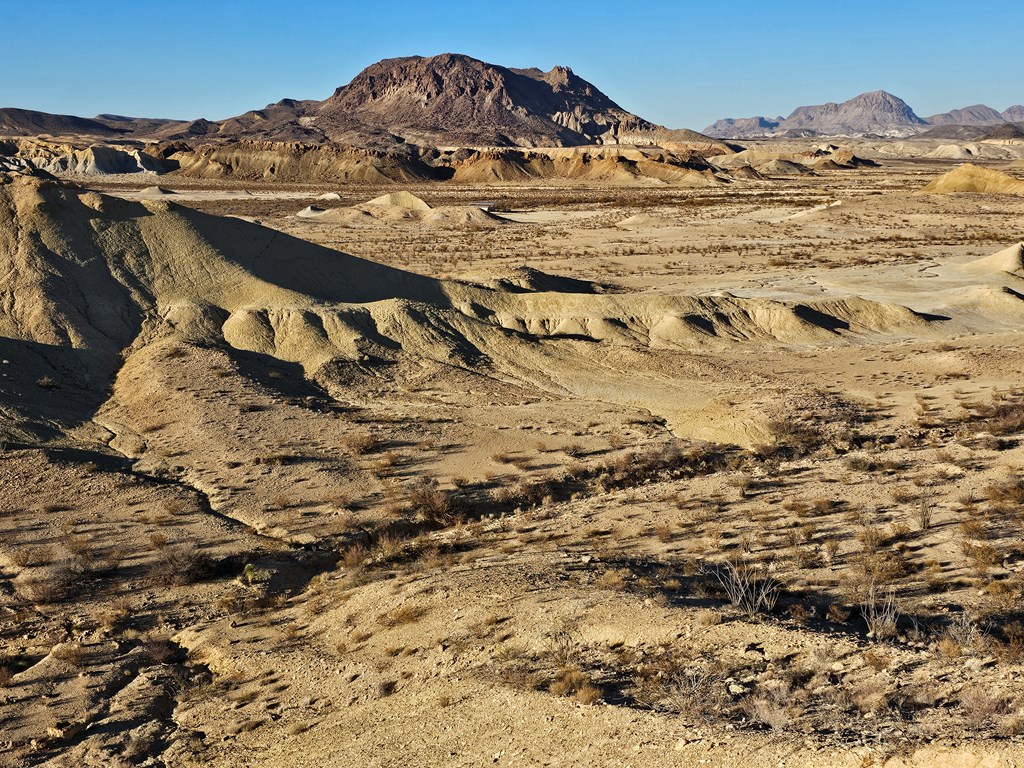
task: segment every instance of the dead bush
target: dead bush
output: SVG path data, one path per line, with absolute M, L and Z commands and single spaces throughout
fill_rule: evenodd
M 466 516 L 467 510 L 465 503 L 457 494 L 438 488 L 436 481 L 424 480 L 410 491 L 408 498 L 408 502 L 411 513 L 419 520 L 434 525 L 451 525 Z
M 769 613 L 774 609 L 781 592 L 781 584 L 769 576 L 740 561 L 729 561 L 713 570 L 714 576 L 725 592 L 731 604 L 750 618 Z
M 185 585 L 194 583 L 208 577 L 213 572 L 213 562 L 207 555 L 198 549 L 198 545 L 193 542 L 183 542 L 166 546 L 157 552 L 157 556 L 150 573 L 154 582 L 164 586 Z

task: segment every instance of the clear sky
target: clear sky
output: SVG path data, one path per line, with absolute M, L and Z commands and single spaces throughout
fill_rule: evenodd
M 286 97 L 323 99 L 370 63 L 388 57 L 456 52 L 511 67 L 567 65 L 628 109 L 663 125 L 700 129 L 718 117 L 787 114 L 796 106 L 844 100 L 867 90 L 885 89 L 903 98 L 922 116 L 981 102 L 1001 110 L 1024 101 L 1024 51 L 1018 41 L 1024 25 L 1024 0 L 990 0 L 968 3 L 945 0 L 864 0 L 857 2 L 662 0 L 608 2 L 567 0 L 439 0 L 352 2 L 312 0 L 0 0 L 0 21 L 5 37 L 0 53 L 0 105 L 87 116 L 104 113 L 177 118 L 226 118 Z

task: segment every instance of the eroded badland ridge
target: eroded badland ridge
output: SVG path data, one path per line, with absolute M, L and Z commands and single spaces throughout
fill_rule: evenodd
M 1024 762 L 1023 402 L 1021 321 L 1024 317 L 1024 145 L 1011 124 L 978 127 L 990 114 L 976 107 L 928 125 L 888 94 L 798 116 L 812 136 L 731 142 L 650 124 L 565 68 L 515 70 L 449 54 L 381 61 L 322 101 L 281 103 L 222 122 L 0 113 L 0 353 L 0 766 L 494 765 L 1011 766 Z M 823 120 L 842 131 L 871 123 L 873 136 L 817 136 Z M 882 112 L 916 127 L 914 137 L 883 131 Z

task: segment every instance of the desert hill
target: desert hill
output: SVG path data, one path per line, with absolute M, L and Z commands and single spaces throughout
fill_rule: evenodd
M 930 116 L 924 119 L 929 124 L 935 126 L 953 125 L 970 126 L 984 126 L 999 125 L 1007 121 L 1003 114 L 992 108 L 982 104 L 977 104 L 943 113 Z
M 590 367 L 572 347 L 534 348 L 536 339 L 586 338 L 606 344 L 663 348 L 698 348 L 754 340 L 771 343 L 832 339 L 845 334 L 897 332 L 926 322 L 908 309 L 855 299 L 802 304 L 727 296 L 657 296 L 508 291 L 424 277 L 314 245 L 239 219 L 216 217 L 177 205 L 162 195 L 132 202 L 16 174 L 0 186 L 0 271 L 0 332 L 7 338 L 56 350 L 73 360 L 74 372 L 99 395 L 125 356 L 168 337 L 247 350 L 301 365 L 310 376 L 324 375 L 334 362 L 426 358 L 447 364 L 485 367 L 502 376 L 522 377 L 534 364 L 546 369 L 545 376 Z M 383 214 L 431 216 L 413 196 L 402 193 L 362 207 Z M 533 277 L 532 283 L 559 286 Z
M 100 138 L 118 137 L 131 132 L 131 128 L 117 129 L 104 121 L 67 115 L 58 115 L 30 110 L 14 108 L 2 108 L 0 112 L 0 136 L 39 136 L 43 135 L 58 136 L 90 136 Z
M 1024 195 L 1024 182 L 1002 171 L 978 166 L 970 163 L 965 163 L 933 180 L 920 191 L 924 193 L 940 194 L 957 193 L 968 193 Z

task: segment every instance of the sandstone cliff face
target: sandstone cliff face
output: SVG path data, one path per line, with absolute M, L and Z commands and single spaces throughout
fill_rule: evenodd
M 0 158 L 9 164 L 21 164 L 39 169 L 55 175 L 86 176 L 117 174 L 165 173 L 177 169 L 176 164 L 146 151 L 138 145 L 99 144 L 85 145 L 25 138 L 0 141 Z
M 330 145 L 309 145 L 296 142 L 242 141 L 220 145 L 205 145 L 177 152 L 169 158 L 179 166 L 181 174 L 191 177 L 208 179 L 231 178 L 252 180 L 313 181 L 384 183 L 396 181 L 421 181 L 437 178 L 437 171 L 424 163 L 418 154 L 410 149 L 404 152 L 394 152 Z

